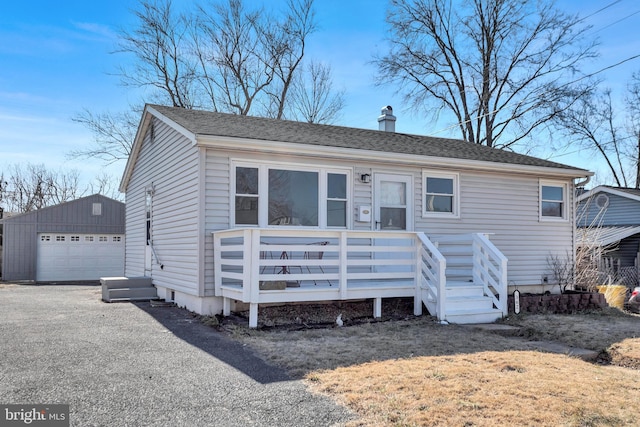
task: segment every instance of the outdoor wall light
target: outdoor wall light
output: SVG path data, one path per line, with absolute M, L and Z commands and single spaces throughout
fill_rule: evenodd
M 360 181 L 363 183 L 370 183 L 371 181 L 371 175 L 365 173 L 360 176 Z

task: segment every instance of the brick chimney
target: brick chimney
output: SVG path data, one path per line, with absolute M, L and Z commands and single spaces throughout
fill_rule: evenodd
M 395 132 L 395 126 L 396 118 L 393 114 L 393 110 L 391 106 L 386 106 L 381 109 L 381 114 L 378 118 L 379 126 L 379 130 L 387 132 Z

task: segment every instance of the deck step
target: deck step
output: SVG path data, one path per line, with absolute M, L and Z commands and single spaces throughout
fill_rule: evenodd
M 118 288 L 127 288 L 148 287 L 152 286 L 152 277 L 139 276 L 141 277 L 106 277 L 100 278 L 101 285 L 107 289 Z
M 447 312 L 456 312 L 461 310 L 478 312 L 482 312 L 493 309 L 493 302 L 492 298 L 480 295 L 480 296 L 447 297 L 446 302 L 446 306 Z
M 502 318 L 502 313 L 500 310 L 496 309 L 478 310 L 474 309 L 472 310 L 447 310 L 444 321 L 445 320 L 450 323 L 457 324 L 467 324 L 488 323 L 492 323 Z
M 101 278 L 102 292 L 102 300 L 106 302 L 141 301 L 146 301 L 158 299 L 157 290 L 153 285 L 151 277 L 134 277 L 130 278 L 124 277 L 109 277 L 105 278 Z

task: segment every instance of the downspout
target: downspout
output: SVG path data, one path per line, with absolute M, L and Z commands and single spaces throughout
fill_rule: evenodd
M 574 185 L 575 188 L 578 188 L 586 186 L 591 180 L 592 177 L 590 176 L 586 176 L 584 180 L 576 183 Z

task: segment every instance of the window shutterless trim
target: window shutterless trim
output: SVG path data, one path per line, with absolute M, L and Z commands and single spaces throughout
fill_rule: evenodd
M 269 182 L 269 170 L 273 169 L 306 172 L 314 172 L 318 174 L 318 226 L 295 226 L 301 228 L 324 229 L 349 229 L 352 219 L 349 214 L 352 208 L 351 184 L 352 170 L 347 168 L 325 167 L 315 167 L 303 164 L 268 162 L 256 162 L 239 159 L 231 161 L 230 198 L 231 227 L 254 227 L 275 228 L 283 226 L 268 224 Z M 235 200 L 236 196 L 245 196 L 236 193 L 236 171 L 237 167 L 258 169 L 258 194 L 252 196 L 257 196 L 258 202 L 258 224 L 236 224 Z M 329 201 L 346 201 L 346 226 L 327 226 L 327 206 Z M 328 178 L 329 174 L 345 175 L 346 183 L 346 199 L 328 198 Z
M 541 179 L 539 182 L 539 197 L 538 201 L 539 217 L 539 221 L 544 222 L 565 222 L 569 221 L 569 213 L 568 209 L 569 199 L 569 188 L 568 183 L 561 181 L 545 180 Z M 556 203 L 561 203 L 561 216 L 555 216 L 543 215 L 543 202 Z M 562 200 L 543 199 L 543 187 L 554 187 L 562 189 Z
M 422 218 L 460 218 L 460 192 L 459 175 L 460 174 L 426 170 L 422 170 L 422 192 L 421 196 L 422 200 Z M 439 195 L 452 197 L 452 212 L 442 212 L 428 211 L 426 208 L 428 195 Z M 452 188 L 453 194 L 439 193 L 427 194 L 427 178 L 435 178 L 448 179 L 452 180 Z

